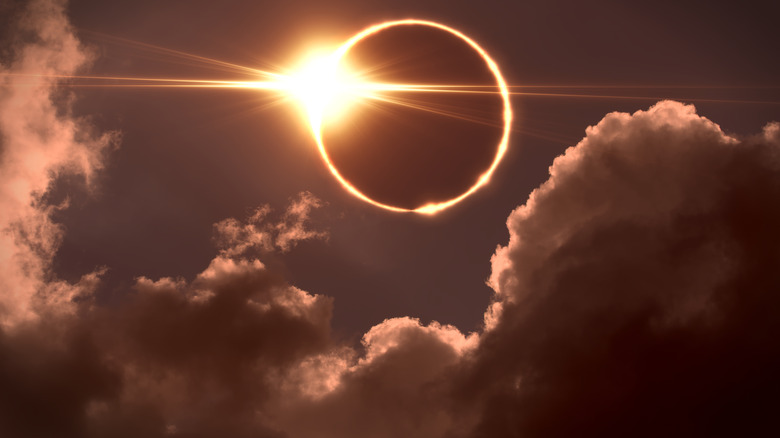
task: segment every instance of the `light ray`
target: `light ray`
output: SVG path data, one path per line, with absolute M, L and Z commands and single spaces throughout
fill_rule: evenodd
M 0 76 L 34 79 L 48 79 L 59 82 L 58 85 L 72 87 L 115 87 L 119 88 L 134 87 L 157 88 L 230 88 L 293 92 L 295 87 L 290 81 L 288 76 L 277 73 L 263 72 L 274 80 L 256 81 L 169 78 L 154 78 L 111 76 L 1 73 Z M 342 92 L 358 97 L 382 100 L 387 103 L 402 104 L 398 100 L 390 97 L 395 93 L 427 93 L 450 94 L 501 95 L 494 85 L 436 84 L 418 84 L 375 82 L 358 82 L 342 85 Z M 635 95 L 572 93 L 508 91 L 509 96 L 630 100 L 648 100 L 671 99 L 696 102 L 747 104 L 763 104 L 778 105 L 780 101 L 766 100 L 722 99 L 669 95 L 641 96 Z M 716 90 L 744 89 L 765 90 L 780 89 L 780 87 L 746 86 L 633 86 L 617 85 L 613 86 L 525 85 L 507 85 L 508 90 L 545 88 L 552 89 L 646 89 Z M 61 83 L 62 80 L 84 81 L 88 80 L 97 81 L 92 83 Z M 17 81 L 14 85 L 25 85 Z M 126 85 L 120 82 L 131 82 Z
M 465 113 L 455 111 L 448 109 L 435 106 L 424 101 L 417 101 L 406 99 L 395 98 L 376 94 L 362 96 L 365 98 L 419 110 L 443 116 L 480 124 L 501 128 L 503 124 L 498 124 L 492 120 L 478 117 Z
M 201 63 L 211 67 L 220 67 L 229 71 L 234 71 L 243 73 L 249 75 L 276 78 L 284 76 L 276 73 L 261 70 L 237 64 L 172 49 L 127 39 L 98 32 L 84 29 L 80 29 L 81 33 L 88 34 L 108 40 L 112 40 L 129 46 L 143 49 L 148 51 L 162 53 L 176 58 L 185 59 Z

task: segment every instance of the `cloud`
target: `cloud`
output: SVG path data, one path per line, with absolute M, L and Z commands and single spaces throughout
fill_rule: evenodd
M 416 319 L 404 317 L 386 320 L 370 329 L 362 338 L 363 351 L 347 348 L 337 351 L 337 361 L 331 355 L 327 376 L 311 372 L 298 384 L 303 388 L 322 380 L 335 382 L 324 394 L 288 393 L 283 397 L 284 403 L 279 410 L 274 412 L 280 428 L 293 437 L 319 436 L 324 437 L 444 437 L 454 428 L 468 423 L 471 418 L 458 418 L 450 400 L 450 380 L 461 362 L 478 344 L 478 335 L 473 333 L 465 337 L 457 328 L 433 322 L 425 327 Z
M 549 179 L 509 216 L 510 243 L 495 252 L 490 283 L 496 291 L 496 302 L 486 315 L 487 327 L 465 378 L 462 397 L 480 401 L 483 414 L 474 436 L 610 436 L 676 434 L 712 436 L 749 434 L 774 429 L 772 395 L 780 382 L 776 375 L 780 350 L 772 339 L 779 335 L 780 279 L 776 270 L 780 263 L 780 141 L 777 123 L 769 124 L 761 135 L 741 140 L 723 133 L 719 126 L 696 114 L 693 106 L 664 100 L 644 112 L 608 114 L 598 125 L 588 128 L 586 138 L 552 163 Z
M 219 256 L 191 282 L 166 278 L 155 281 L 144 278 L 138 280 L 134 294 L 115 307 L 93 311 L 89 325 L 103 351 L 113 357 L 115 370 L 122 376 L 124 384 L 114 399 L 96 404 L 87 424 L 98 428 L 95 436 L 120 436 L 128 425 L 145 425 L 145 432 L 159 435 L 172 431 L 181 436 L 218 436 L 226 433 L 232 436 L 262 436 L 267 423 L 261 414 L 273 398 L 277 381 L 287 368 L 307 357 L 327 350 L 331 346 L 330 329 L 332 302 L 329 298 L 311 295 L 287 284 L 257 260 L 235 260 Z M 145 408 L 139 412 L 135 410 L 139 405 Z
M 296 198 L 292 201 L 278 222 L 269 221 L 269 216 L 273 210 L 267 205 L 256 208 L 243 224 L 234 218 L 229 218 L 215 224 L 217 245 L 224 256 L 231 257 L 239 256 L 251 251 L 260 252 L 271 252 L 275 250 L 286 252 L 302 241 L 314 239 L 327 239 L 329 234 L 325 231 L 309 229 L 308 224 L 312 210 L 323 207 L 325 203 L 307 191 L 298 194 Z
M 228 257 L 223 250 L 194 281 L 170 278 L 153 280 L 140 276 L 132 294 L 109 308 L 81 302 L 83 313 L 69 322 L 89 333 L 91 342 L 102 355 L 105 372 L 119 382 L 109 396 L 85 398 L 81 428 L 73 429 L 76 436 L 154 436 L 171 435 L 192 437 L 237 436 L 384 436 L 439 436 L 459 422 L 442 402 L 449 387 L 446 378 L 478 343 L 478 334 L 464 336 L 457 328 L 433 322 L 425 326 L 413 318 L 393 318 L 380 323 L 363 336 L 361 347 L 333 341 L 330 330 L 333 299 L 307 293 L 291 285 L 257 259 L 240 256 Z M 287 212 L 299 206 L 299 200 L 293 200 Z M 246 238 L 253 242 L 255 233 L 245 233 Z
M 138 278 L 133 288 L 116 302 L 99 304 L 89 292 L 99 285 L 97 272 L 68 287 L 79 292 L 79 299 L 67 302 L 71 312 L 41 312 L 38 318 L 22 320 L 11 329 L 0 331 L 0 424 L 1 436 L 123 437 L 158 436 L 210 437 L 228 435 L 236 437 L 271 437 L 284 436 L 263 413 L 280 401 L 281 394 L 300 394 L 305 388 L 295 387 L 290 369 L 303 369 L 303 363 L 347 351 L 332 341 L 330 331 L 332 299 L 310 294 L 291 285 L 257 259 L 222 251 L 191 282 L 181 278 Z M 307 194 L 295 199 L 280 221 L 266 226 L 271 230 L 297 228 L 297 236 L 316 234 L 301 225 L 315 199 Z M 47 284 L 43 288 L 60 287 L 57 281 Z M 244 233 L 251 245 L 254 233 Z M 237 239 L 233 244 L 244 247 Z
M 165 278 L 154 281 L 139 277 L 133 292 L 114 305 L 102 306 L 81 300 L 78 315 L 66 315 L 25 324 L 0 338 L 0 408 L 0 432 L 5 436 L 123 437 L 171 435 L 193 437 L 235 436 L 239 437 L 278 436 L 263 414 L 269 404 L 276 403 L 279 383 L 291 368 L 305 359 L 334 349 L 330 334 L 331 298 L 312 295 L 291 286 L 256 259 L 230 259 L 218 255 L 193 281 Z
M 51 80 L 33 75 L 72 75 L 89 64 L 90 56 L 75 37 L 64 12 L 63 2 L 38 0 L 29 3 L 16 24 L 17 42 L 8 65 L 0 65 L 0 202 L 0 291 L 0 325 L 10 327 L 22 321 L 35 318 L 42 309 L 67 311 L 66 304 L 80 289 L 63 282 L 51 282 L 50 262 L 62 238 L 62 229 L 50 219 L 54 212 L 67 207 L 67 201 L 52 203 L 47 194 L 58 178 L 70 175 L 81 176 L 89 186 L 95 173 L 101 169 L 104 152 L 115 142 L 115 134 L 96 134 L 87 121 L 72 116 L 69 105 L 69 96 L 61 92 Z M 86 282 L 92 274 L 87 274 Z

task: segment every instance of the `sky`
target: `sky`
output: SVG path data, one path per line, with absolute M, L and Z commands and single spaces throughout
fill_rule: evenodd
M 330 2 L 14 0 L 0 4 L 0 435 L 12 437 L 349 437 L 770 436 L 776 434 L 780 320 L 780 206 L 780 73 L 777 7 L 768 3 L 568 1 L 334 1 Z M 331 51 L 370 24 L 407 18 L 430 20 L 453 27 L 475 41 L 494 59 L 511 90 L 512 123 L 507 151 L 486 185 L 450 208 L 433 215 L 391 212 L 354 197 L 335 179 L 324 162 L 299 103 L 264 90 L 109 86 L 100 77 L 249 80 L 246 74 L 202 59 L 287 74 L 308 54 Z M 348 179 L 375 200 L 407 208 L 461 194 L 491 163 L 502 131 L 500 97 L 489 94 L 426 96 L 427 104 L 465 116 L 466 120 L 390 103 L 355 104 L 322 135 L 333 162 Z M 495 84 L 490 70 L 468 45 L 441 30 L 415 26 L 383 32 L 356 45 L 349 61 L 379 81 Z

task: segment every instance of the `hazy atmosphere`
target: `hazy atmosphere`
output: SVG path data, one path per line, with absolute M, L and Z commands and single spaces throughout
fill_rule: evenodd
M 12 0 L 0 3 L 0 437 L 95 437 L 454 438 L 616 436 L 775 436 L 780 350 L 780 82 L 778 7 L 761 1 L 722 5 L 697 0 L 636 5 L 615 1 L 448 1 L 181 1 Z M 344 45 L 372 25 L 410 19 L 384 27 Z

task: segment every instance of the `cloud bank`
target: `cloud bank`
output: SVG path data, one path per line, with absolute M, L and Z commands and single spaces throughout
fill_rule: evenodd
M 688 105 L 665 100 L 645 111 L 609 114 L 550 167 L 550 178 L 508 217 L 509 243 L 495 251 L 489 283 L 496 292 L 481 332 L 465 334 L 453 327 L 407 317 L 384 320 L 364 334 L 360 346 L 335 341 L 329 332 L 333 299 L 299 290 L 260 260 L 271 251 L 289 251 L 301 240 L 326 238 L 328 233 L 311 228 L 310 212 L 324 204 L 308 192 L 297 197 L 275 222 L 263 206 L 245 220 L 229 219 L 214 225 L 218 253 L 195 279 L 140 277 L 119 303 L 101 304 L 92 299 L 100 273 L 88 273 L 77 285 L 58 281 L 49 270 L 63 232 L 50 216 L 65 203 L 52 204 L 46 194 L 58 177 L 66 173 L 91 180 L 114 136 L 93 133 L 85 121 L 73 118 L 55 86 L 5 75 L 0 99 L 2 263 L 0 277 L 0 435 L 12 437 L 436 437 L 746 435 L 778 429 L 773 420 L 778 389 L 780 257 L 780 124 L 770 124 L 758 135 L 746 138 L 731 137 Z M 89 58 L 69 27 L 61 2 L 32 1 L 18 24 L 31 38 L 20 43 L 4 73 L 72 73 L 85 66 Z
M 552 163 L 549 179 L 509 216 L 510 243 L 495 252 L 490 282 L 498 298 L 487 314 L 488 327 L 469 372 L 466 395 L 482 398 L 482 417 L 475 436 L 613 436 L 670 434 L 707 436 L 748 434 L 776 429 L 771 413 L 772 395 L 780 382 L 774 371 L 780 360 L 780 349 L 770 339 L 780 333 L 777 312 L 780 308 L 780 279 L 776 271 L 780 258 L 780 208 L 775 201 L 780 198 L 780 124 L 768 124 L 761 134 L 743 140 L 724 134 L 718 125 L 696 114 L 693 106 L 665 100 L 645 111 L 608 114 L 598 125 L 588 128 L 586 138 Z

